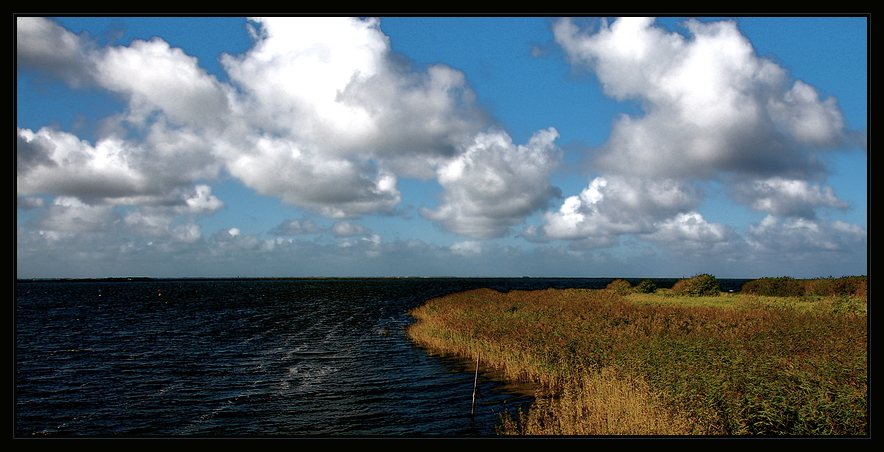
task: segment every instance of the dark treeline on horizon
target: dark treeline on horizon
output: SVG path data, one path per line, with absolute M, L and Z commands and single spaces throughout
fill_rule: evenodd
M 107 282 L 170 281 L 207 281 L 230 280 L 255 281 L 262 280 L 389 280 L 412 279 L 512 279 L 516 280 L 525 279 L 574 279 L 609 280 L 622 279 L 632 281 L 640 281 L 645 279 L 656 280 L 676 280 L 685 278 L 677 277 L 593 277 L 582 276 L 578 277 L 560 276 L 333 276 L 325 277 L 319 276 L 289 277 L 237 277 L 80 277 L 49 277 L 17 278 L 16 281 L 43 281 L 47 282 L 58 281 L 94 281 Z M 718 278 L 726 280 L 751 280 L 755 278 Z
M 674 280 L 685 279 L 689 277 L 619 277 L 601 276 L 597 277 L 585 276 L 302 276 L 280 277 L 248 277 L 232 276 L 210 277 L 142 277 L 132 276 L 128 277 L 50 277 L 16 278 L 17 281 L 146 281 L 180 281 L 231 280 L 373 280 L 396 279 L 584 279 L 607 280 L 623 279 L 630 281 L 640 281 L 645 279 L 654 280 Z M 726 280 L 750 280 L 774 278 L 768 276 L 755 278 L 732 277 L 716 278 Z M 787 276 L 782 277 L 800 280 L 829 279 L 836 279 L 834 275 L 809 278 L 794 278 Z M 863 277 L 867 275 L 842 275 L 841 278 L 850 277 Z

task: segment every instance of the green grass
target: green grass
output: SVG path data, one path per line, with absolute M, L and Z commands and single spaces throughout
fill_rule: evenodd
M 867 320 L 864 301 L 844 298 L 774 297 L 724 293 L 716 297 L 676 296 L 667 290 L 619 295 L 612 290 L 560 290 L 497 292 L 486 288 L 433 299 L 411 312 L 417 320 L 407 331 L 415 342 L 425 347 L 473 358 L 480 353 L 484 364 L 500 369 L 508 379 L 530 381 L 542 385 L 547 394 L 525 412 L 503 416 L 501 434 L 552 434 L 635 435 L 647 434 L 726 435 L 867 435 Z

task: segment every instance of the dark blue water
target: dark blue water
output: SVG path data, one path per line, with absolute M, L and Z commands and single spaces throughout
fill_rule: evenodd
M 470 415 L 473 385 L 472 363 L 436 356 L 411 344 L 402 330 L 412 321 L 406 312 L 432 297 L 485 286 L 500 290 L 578 287 L 603 288 L 611 279 L 528 279 L 185 280 L 33 282 L 16 283 L 16 401 L 15 436 L 269 436 L 492 435 L 500 413 L 532 399 L 488 378 L 481 378 L 474 415 Z

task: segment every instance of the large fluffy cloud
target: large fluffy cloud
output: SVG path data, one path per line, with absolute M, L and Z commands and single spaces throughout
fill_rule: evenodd
M 91 66 L 92 60 L 86 56 L 88 43 L 81 38 L 51 20 L 37 17 L 19 17 L 16 21 L 16 60 L 19 67 L 40 70 L 45 74 L 64 81 L 74 86 L 79 87 L 90 84 L 93 70 Z
M 606 176 L 595 178 L 581 194 L 568 197 L 558 211 L 545 214 L 545 225 L 528 229 L 526 236 L 551 240 L 594 240 L 601 244 L 613 243 L 602 239 L 630 233 L 658 242 L 726 242 L 738 236 L 724 225 L 708 224 L 696 210 L 704 198 L 696 183 L 715 181 L 725 183 L 732 198 L 739 203 L 774 215 L 813 218 L 818 207 L 845 209 L 848 204 L 836 197 L 832 189 L 813 182 L 822 178 L 826 171 L 821 155 L 849 139 L 835 98 L 822 99 L 811 85 L 790 78 L 788 71 L 770 59 L 759 57 L 734 21 L 684 21 L 685 36 L 656 25 L 653 18 L 631 17 L 599 22 L 597 29 L 585 30 L 566 18 L 554 24 L 555 39 L 576 67 L 588 69 L 597 77 L 604 93 L 619 101 L 632 101 L 642 108 L 640 114 L 622 115 L 615 121 L 609 139 L 595 153 L 595 169 Z
M 397 187 L 399 177 L 440 178 L 447 203 L 431 216 L 455 232 L 483 237 L 497 236 L 543 205 L 552 192 L 545 179 L 556 156 L 549 132 L 540 132 L 544 142 L 517 147 L 501 131 L 489 135 L 490 115 L 477 103 L 463 73 L 445 65 L 417 68 L 393 51 L 377 19 L 278 17 L 249 20 L 254 43 L 250 50 L 238 55 L 223 54 L 220 59 L 230 83 L 222 83 L 199 66 L 198 60 L 157 37 L 148 41 L 134 40 L 127 46 L 99 46 L 86 35 L 75 35 L 48 18 L 18 17 L 18 68 L 67 81 L 72 87 L 93 86 L 114 94 L 124 101 L 125 110 L 105 119 L 102 131 L 93 144 L 69 132 L 45 128 L 35 131 L 21 128 L 18 133 L 17 179 L 19 195 L 69 195 L 86 203 L 108 206 L 158 202 L 201 180 L 210 180 L 224 173 L 262 194 L 330 218 L 354 218 L 373 213 L 392 213 L 402 199 Z M 503 198 L 499 193 L 494 206 L 465 196 L 465 184 L 475 183 L 477 177 L 496 173 L 483 165 L 502 164 L 500 176 L 507 190 L 515 187 L 513 177 L 527 177 L 527 185 L 516 189 L 519 196 L 500 212 L 482 212 L 485 207 L 498 207 Z M 474 182 L 453 181 L 452 167 L 469 162 L 469 176 Z M 529 176 L 529 163 L 523 159 L 536 157 L 541 173 Z M 498 137 L 506 149 L 484 137 Z M 492 220 L 480 225 L 473 218 L 486 217 Z M 506 155 L 511 147 L 517 154 Z
M 27 210 L 28 224 L 18 232 L 22 259 L 37 263 L 53 249 L 90 259 L 149 256 L 160 261 L 171 252 L 185 259 L 216 258 L 229 261 L 247 250 L 258 263 L 266 252 L 322 256 L 330 250 L 292 237 L 315 233 L 338 240 L 353 261 L 382 252 L 408 263 L 416 256 L 488 258 L 502 249 L 476 241 L 460 241 L 448 248 L 415 241 L 391 243 L 351 220 L 365 215 L 401 213 L 400 182 L 406 178 L 435 179 L 441 188 L 438 205 L 419 208 L 420 214 L 450 232 L 475 239 L 504 238 L 539 212 L 541 223 L 524 229 L 521 236 L 535 242 L 570 241 L 558 251 L 581 262 L 587 250 L 615 246 L 625 234 L 652 245 L 698 255 L 731 252 L 739 245 L 763 255 L 766 249 L 796 254 L 803 250 L 852 250 L 864 245 L 866 233 L 861 227 L 826 220 L 820 211 L 850 208 L 826 183 L 825 153 L 848 138 L 836 98 L 821 98 L 819 92 L 770 59 L 759 57 L 733 21 L 685 21 L 685 35 L 656 26 L 651 18 L 622 18 L 585 31 L 566 19 L 554 23 L 555 38 L 575 66 L 592 71 L 607 96 L 639 106 L 640 113 L 616 117 L 608 141 L 593 151 L 586 187 L 563 196 L 551 181 L 562 160 L 556 128 L 540 130 L 525 144 L 516 143 L 479 103 L 464 73 L 443 63 L 419 68 L 394 51 L 377 18 L 249 18 L 252 46 L 241 54 L 220 56 L 224 82 L 207 72 L 195 57 L 159 38 L 106 46 L 84 34 L 76 35 L 47 18 L 17 17 L 17 69 L 40 77 L 109 94 L 123 106 L 86 135 L 57 127 L 18 128 L 16 171 L 18 207 Z M 198 221 L 226 207 L 209 185 L 231 176 L 247 188 L 338 222 L 328 228 L 308 219 L 286 221 L 267 232 L 275 237 L 266 240 L 228 225 L 206 240 Z M 772 216 L 741 233 L 702 217 L 708 181 L 716 181 L 735 202 Z M 77 253 L 77 238 L 87 241 L 90 252 Z M 550 212 L 545 210 L 555 199 L 564 200 Z M 508 249 L 506 256 L 525 256 Z M 552 256 L 553 246 L 540 247 Z
M 301 149 L 298 143 L 281 138 L 257 137 L 248 146 L 244 143 L 226 155 L 226 168 L 233 175 L 263 195 L 280 197 L 285 202 L 293 205 L 306 207 L 324 216 L 336 218 L 351 218 L 375 212 L 392 212 L 400 200 L 400 193 L 396 187 L 397 179 L 393 173 L 382 171 L 370 162 L 332 156 Z
M 221 60 L 233 83 L 244 91 L 242 99 L 243 115 L 251 126 L 304 144 L 324 153 L 341 156 L 363 155 L 369 157 L 423 154 L 451 154 L 489 124 L 489 118 L 475 103 L 475 95 L 468 87 L 463 73 L 441 64 L 422 70 L 413 69 L 404 58 L 395 54 L 377 19 L 333 18 L 260 18 L 256 20 L 255 46 L 240 57 L 227 55 Z
M 714 177 L 721 172 L 732 172 L 749 176 L 790 174 L 805 177 L 819 174 L 821 167 L 814 155 L 821 147 L 834 145 L 845 138 L 843 119 L 834 97 L 822 101 L 814 88 L 799 80 L 792 80 L 786 70 L 771 60 L 757 56 L 750 42 L 739 30 L 735 21 L 702 22 L 690 19 L 684 23 L 689 38 L 656 25 L 653 18 L 619 18 L 609 25 L 604 20 L 594 34 L 582 31 L 568 19 L 555 24 L 555 37 L 575 64 L 587 67 L 597 76 L 605 93 L 617 99 L 636 101 L 645 112 L 642 116 L 622 116 L 615 124 L 610 138 L 597 162 L 606 170 L 655 177 Z
M 112 47 L 104 49 L 94 57 L 96 81 L 101 87 L 121 95 L 127 100 L 128 121 L 136 125 L 144 125 L 151 121 L 150 115 L 159 113 L 177 127 L 186 126 L 214 126 L 215 132 L 221 128 L 222 113 L 229 110 L 228 88 L 199 66 L 197 59 L 188 55 L 180 48 L 174 48 L 160 38 L 154 37 L 150 41 L 136 40 L 126 47 Z
M 168 132 L 175 136 L 154 143 L 151 138 L 137 143 L 114 136 L 103 138 L 93 145 L 70 133 L 42 127 L 36 132 L 26 129 L 18 129 L 16 150 L 17 166 L 17 191 L 19 195 L 52 194 L 75 196 L 91 202 L 112 202 L 127 198 L 163 198 L 198 179 L 215 177 L 219 168 L 218 163 L 205 152 L 205 147 L 195 135 L 184 132 Z
M 125 100 L 126 110 L 106 119 L 97 139 L 92 143 L 70 132 L 44 127 L 36 131 L 19 128 L 17 136 L 17 191 L 19 196 L 57 196 L 44 213 L 35 220 L 38 227 L 48 231 L 85 230 L 191 242 L 202 237 L 195 218 L 216 213 L 225 204 L 212 194 L 210 187 L 197 181 L 216 177 L 222 165 L 211 153 L 205 131 L 222 129 L 218 121 L 228 109 L 226 89 L 198 66 L 196 59 L 156 38 L 150 41 L 134 41 L 130 46 L 102 47 L 90 41 L 86 35 L 75 35 L 49 19 L 33 17 L 17 19 L 17 59 L 19 70 L 61 80 L 75 87 L 100 88 Z
M 501 133 L 488 133 L 477 136 L 474 142 L 458 157 L 439 167 L 438 174 L 439 183 L 446 189 L 442 205 L 436 210 L 422 209 L 422 214 L 426 217 L 440 222 L 449 230 L 471 237 L 487 239 L 505 236 L 513 226 L 523 223 L 528 216 L 546 207 L 552 198 L 559 195 L 560 191 L 549 183 L 549 176 L 559 163 L 560 151 L 553 143 L 559 135 L 555 129 L 551 128 L 535 134 L 526 145 L 514 145 L 508 135 Z
M 387 37 L 381 32 L 378 19 L 332 18 L 255 18 L 255 46 L 243 55 L 222 57 L 224 67 L 241 93 L 237 98 L 238 127 L 228 132 L 229 140 L 217 148 L 229 171 L 262 194 L 278 196 L 290 204 L 308 207 L 325 216 L 348 219 L 375 212 L 391 212 L 401 199 L 396 186 L 398 174 L 429 177 L 438 161 L 454 156 L 475 134 L 491 123 L 476 103 L 462 73 L 441 64 L 418 72 L 392 51 Z

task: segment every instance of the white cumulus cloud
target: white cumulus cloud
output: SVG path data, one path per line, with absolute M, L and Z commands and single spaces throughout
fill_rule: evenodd
M 445 190 L 442 205 L 436 210 L 422 209 L 421 213 L 426 217 L 439 222 L 448 230 L 471 237 L 484 239 L 502 237 L 510 232 L 510 228 L 524 222 L 527 217 L 544 207 L 561 192 L 549 182 L 549 175 L 560 164 L 561 152 L 553 143 L 559 135 L 553 127 L 536 133 L 526 145 L 515 145 L 507 134 L 500 132 L 478 135 L 473 143 L 461 155 L 438 167 L 438 181 Z
M 827 172 L 820 155 L 850 139 L 836 98 L 821 99 L 815 88 L 800 80 L 793 80 L 787 70 L 770 59 L 758 56 L 748 38 L 742 34 L 735 21 L 683 21 L 684 35 L 657 25 L 654 18 L 630 17 L 608 21 L 602 18 L 593 29 L 582 29 L 570 19 L 562 19 L 553 24 L 555 38 L 575 67 L 590 70 L 597 78 L 604 93 L 617 100 L 635 102 L 641 113 L 621 115 L 614 123 L 609 138 L 595 153 L 593 169 L 601 173 L 580 194 L 567 197 L 558 210 L 544 215 L 544 225 L 527 228 L 525 237 L 547 240 L 589 240 L 605 245 L 621 234 L 631 234 L 660 243 L 720 243 L 739 240 L 738 234 L 723 225 L 707 223 L 696 210 L 704 200 L 703 184 L 712 181 L 724 183 L 732 199 L 751 208 L 781 216 L 813 217 L 820 206 L 845 210 L 848 204 L 837 198 L 831 188 L 809 183 Z
M 813 219 L 816 215 L 815 210 L 822 207 L 844 210 L 850 207 L 848 203 L 836 197 L 831 187 L 814 184 L 804 180 L 792 180 L 778 177 L 764 180 L 758 180 L 736 184 L 733 188 L 733 197 L 737 200 L 758 211 L 768 212 L 778 216 L 790 217 L 794 216 Z
M 658 177 L 710 178 L 721 172 L 751 176 L 789 173 L 805 176 L 819 174 L 821 168 L 814 156 L 821 146 L 829 146 L 846 139 L 843 119 L 834 97 L 822 101 L 813 86 L 790 78 L 787 70 L 771 60 L 757 56 L 752 44 L 740 31 L 735 21 L 701 22 L 694 19 L 683 22 L 689 36 L 685 36 L 656 25 L 653 18 L 630 17 L 617 19 L 610 24 L 603 20 L 595 32 L 582 31 L 570 20 L 564 19 L 554 24 L 555 37 L 575 65 L 588 68 L 597 76 L 605 93 L 618 100 L 633 100 L 641 106 L 644 115 L 624 115 L 616 121 L 609 140 L 603 147 L 597 163 L 609 171 Z
M 830 222 L 822 219 L 790 218 L 781 219 L 774 216 L 768 216 L 759 224 L 751 226 L 746 235 L 746 239 L 752 249 L 765 255 L 772 254 L 783 256 L 804 257 L 804 255 L 822 252 L 837 252 L 856 255 L 864 254 L 863 250 L 867 245 L 868 234 L 866 230 L 860 226 L 839 221 Z
M 18 18 L 17 34 L 19 69 L 61 79 L 76 88 L 91 86 L 119 96 L 124 102 L 124 110 L 108 118 L 94 143 L 70 133 L 49 129 L 19 129 L 17 176 L 19 195 L 60 194 L 111 203 L 120 198 L 157 197 L 225 172 L 261 194 L 281 198 L 285 203 L 306 208 L 325 217 L 344 219 L 375 213 L 392 213 L 402 197 L 397 187 L 399 176 L 433 177 L 437 167 L 464 152 L 475 136 L 492 124 L 491 116 L 479 106 L 462 72 L 442 64 L 419 69 L 393 50 L 377 19 L 338 17 L 277 17 L 249 19 L 254 45 L 243 54 L 219 56 L 230 82 L 222 82 L 202 68 L 196 58 L 156 37 L 123 45 L 100 45 L 85 34 L 77 36 L 48 18 Z
M 346 220 L 338 221 L 333 224 L 331 229 L 333 234 L 337 237 L 344 237 L 367 236 L 372 235 L 372 231 L 363 226 Z
M 590 237 L 600 237 L 639 233 L 652 233 L 659 222 L 690 211 L 702 201 L 702 192 L 687 182 L 676 180 L 664 180 L 614 176 L 596 178 L 578 195 L 568 196 L 558 211 L 544 213 L 545 224 L 540 228 L 529 229 L 526 236 L 543 240 L 578 240 Z

